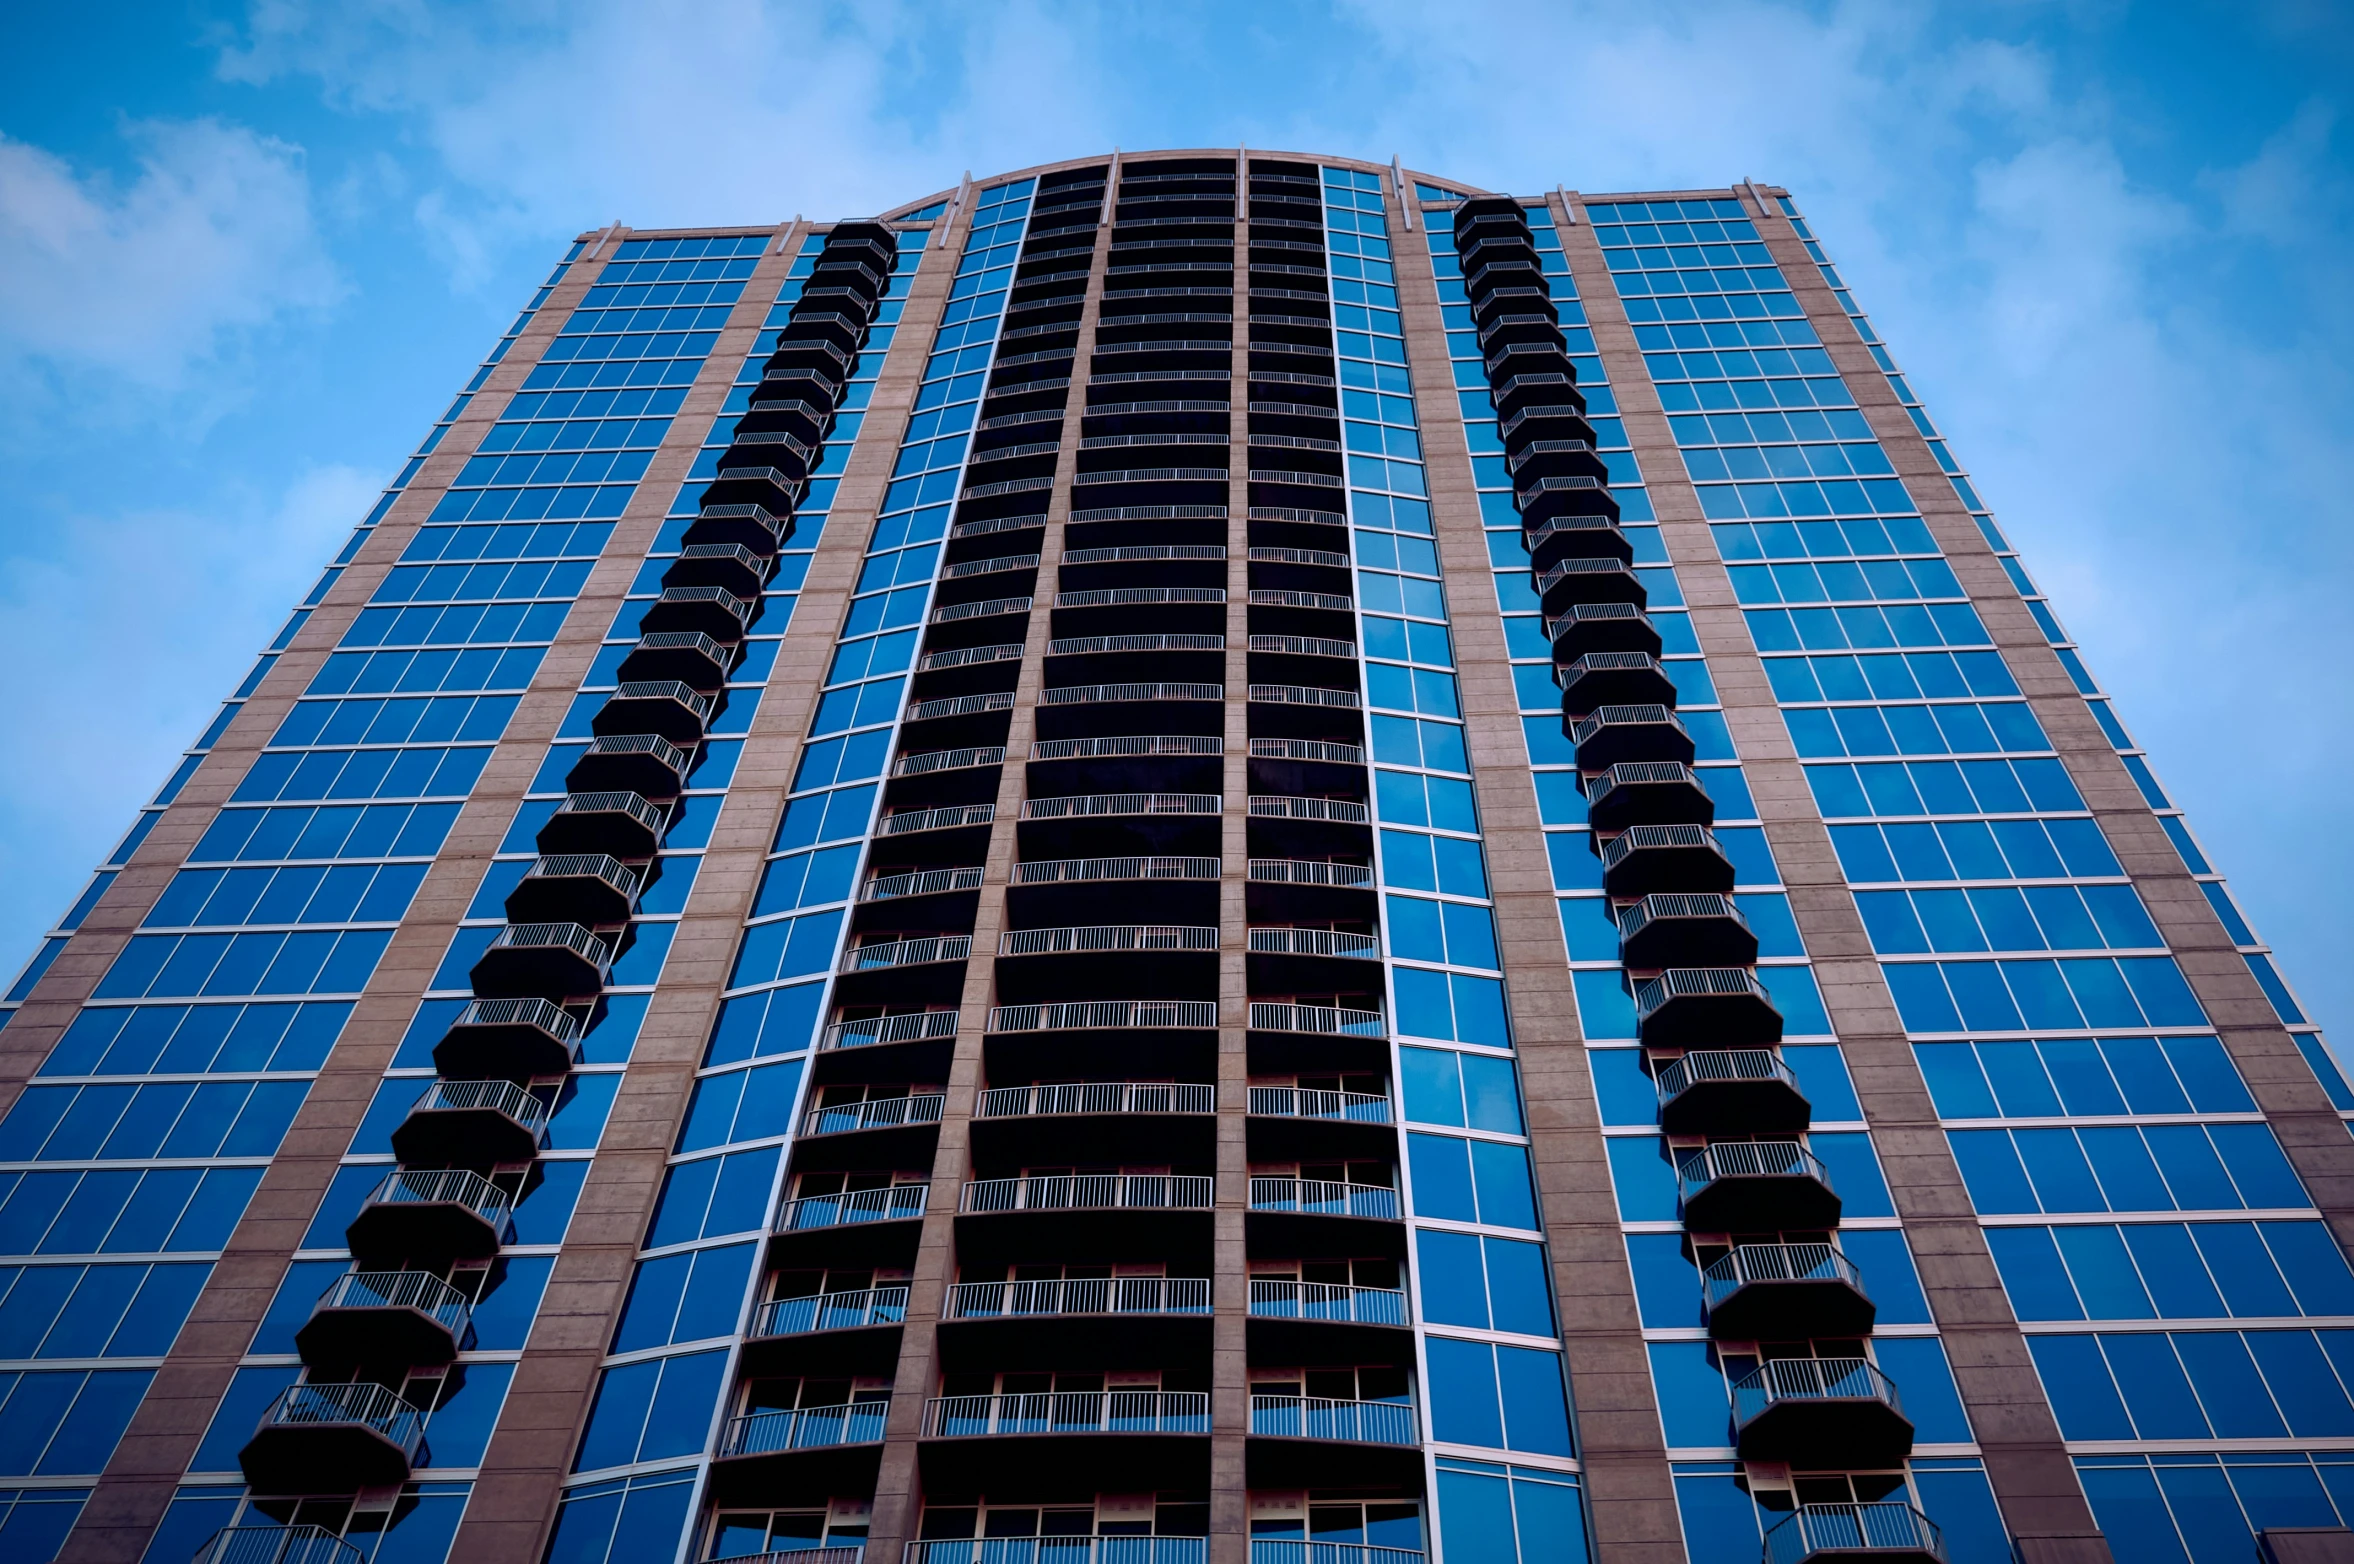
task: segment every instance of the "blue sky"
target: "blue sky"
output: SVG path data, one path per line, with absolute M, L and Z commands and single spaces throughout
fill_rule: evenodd
M 261 0 L 261 4 L 21 8 L 0 65 L 0 654 L 14 734 L 0 754 L 0 964 L 28 953 L 574 232 L 618 219 L 638 227 L 866 215 L 977 173 L 1118 146 L 1247 145 L 1354 153 L 1521 192 L 1723 185 L 1746 176 L 1790 186 L 2318 1018 L 2354 1018 L 2354 835 L 2346 826 L 2354 518 L 2340 467 L 2354 422 L 2353 130 L 2354 14 L 2325 1 L 1927 5 L 1358 3 L 1107 6 L 812 5 Z

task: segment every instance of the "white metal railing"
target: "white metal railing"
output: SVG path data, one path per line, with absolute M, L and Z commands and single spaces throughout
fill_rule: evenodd
M 605 790 L 596 792 L 569 794 L 558 807 L 555 814 L 568 815 L 623 813 L 649 831 L 659 834 L 665 822 L 667 810 L 636 793 L 622 790 Z
M 1248 1113 L 1254 1116 L 1333 1120 L 1384 1124 L 1392 1122 L 1391 1103 L 1386 1095 L 1304 1088 L 1251 1086 L 1248 1090 Z
M 944 1104 L 944 1094 L 923 1094 L 822 1106 L 810 1109 L 803 1119 L 802 1134 L 809 1136 L 836 1134 L 871 1129 L 940 1122 Z
M 528 1089 L 508 1080 L 466 1081 L 436 1079 L 409 1109 L 411 1114 L 484 1111 L 501 1115 L 538 1137 L 545 1133 L 550 1109 L 546 1101 Z
M 956 1035 L 960 1016 L 956 1010 L 939 1010 L 872 1017 L 829 1024 L 821 1036 L 820 1050 L 844 1049 L 888 1043 L 942 1039 Z
M 927 721 L 956 716 L 978 715 L 1011 710 L 1015 700 L 1012 692 L 990 692 L 948 697 L 914 703 L 907 709 L 905 720 L 911 722 Z
M 1248 879 L 1259 882 L 1342 887 L 1369 887 L 1372 882 L 1371 866 L 1321 860 L 1251 859 L 1248 864 Z
M 1097 1432 L 1208 1433 L 1210 1425 L 1209 1396 L 1206 1392 L 1111 1391 L 1059 1392 L 934 1398 L 926 1403 L 925 1434 L 930 1437 Z
M 1348 658 L 1355 658 L 1357 651 L 1355 642 L 1326 638 L 1265 634 L 1254 634 L 1249 637 L 1248 648 L 1253 651 Z
M 1693 824 L 1634 825 L 1606 842 L 1602 848 L 1601 859 L 1605 870 L 1616 867 L 1631 853 L 1641 850 L 1672 849 L 1706 849 L 1722 854 L 1722 850 L 1709 828 Z
M 1067 551 L 1060 562 L 1066 565 L 1124 562 L 1147 562 L 1171 560 L 1222 561 L 1228 557 L 1225 545 L 1177 544 L 1154 544 L 1082 549 Z M 1190 442 L 1198 437 L 1188 435 L 1173 438 Z M 1213 437 L 1220 443 L 1224 443 L 1224 436 Z
M 876 1401 L 748 1414 L 731 1419 L 719 1453 L 725 1458 L 879 1442 L 882 1438 L 889 1403 Z
M 1680 1196 L 1686 1199 L 1713 1183 L 1728 1178 L 1780 1177 L 1813 1179 L 1828 1189 L 1833 1187 L 1827 1170 L 1805 1147 L 1794 1141 L 1731 1141 L 1714 1143 L 1678 1161 L 1677 1174 Z
M 1379 940 L 1375 936 L 1312 928 L 1254 927 L 1247 930 L 1248 950 L 1259 953 L 1331 956 L 1358 959 L 1379 959 Z
M 1055 1115 L 1160 1113 L 1209 1114 L 1215 1111 L 1215 1087 L 1206 1083 L 1116 1082 L 1086 1082 L 987 1089 L 980 1094 L 976 1116 L 986 1118 Z
M 1296 1032 L 1322 1035 L 1382 1038 L 1389 1035 L 1381 1012 L 1315 1005 L 1254 1001 L 1249 1006 L 1249 1026 L 1254 1030 Z
M 971 618 L 1027 613 L 1032 608 L 1033 596 L 1021 595 L 936 607 L 931 613 L 930 622 L 937 624 L 953 622 Z
M 780 1234 L 922 1217 L 927 1204 L 928 1184 L 901 1184 L 822 1196 L 803 1197 L 783 1202 L 774 1231 Z
M 883 815 L 878 834 L 885 836 L 987 823 L 994 821 L 995 807 L 994 803 L 984 803 L 899 811 Z
M 982 883 L 984 867 L 976 865 L 945 869 L 918 871 L 870 878 L 861 889 L 860 901 L 876 901 L 977 888 Z
M 389 1388 L 370 1382 L 305 1382 L 288 1386 L 272 1403 L 262 1419 L 262 1428 L 299 1428 L 346 1424 L 364 1425 L 401 1449 L 413 1463 L 423 1439 L 425 1413 Z
M 1369 814 L 1366 804 L 1352 800 L 1282 795 L 1251 795 L 1248 799 L 1248 813 L 1253 817 L 1302 819 L 1350 823 L 1368 822 Z
M 1250 1210 L 1359 1217 L 1393 1220 L 1400 1215 L 1397 1191 L 1393 1188 L 1337 1181 L 1274 1176 L 1253 1176 L 1250 1181 Z
M 944 568 L 942 579 L 960 579 L 989 574 L 1036 568 L 1041 558 L 1035 553 L 1002 556 L 996 556 L 957 563 Z M 1013 454 L 1009 449 L 990 453 L 997 457 Z
M 962 666 L 976 665 L 1002 661 L 1019 661 L 1024 649 L 1021 642 L 946 650 L 927 654 L 917 662 L 916 671 L 927 672 Z
M 1224 754 L 1224 739 L 1213 735 L 1119 735 L 1099 737 L 1034 741 L 1029 758 L 1034 760 L 1177 755 L 1212 756 Z
M 1256 563 L 1298 564 L 1347 569 L 1350 562 L 1348 554 L 1327 550 L 1266 546 L 1254 546 L 1249 549 L 1249 561 Z M 1338 442 L 1316 441 L 1312 448 L 1338 448 Z M 1285 437 L 1254 437 L 1252 444 L 1260 444 L 1269 439 L 1281 439 Z
M 903 1322 L 910 1289 L 901 1285 L 770 1300 L 762 1303 L 755 1312 L 752 1337 L 774 1337 Z
M 1091 858 L 1025 861 L 1014 865 L 1014 884 L 1064 883 L 1089 881 L 1161 879 L 1214 880 L 1220 876 L 1221 860 L 1214 857 L 1154 856 L 1142 857 Z
M 616 688 L 610 700 L 619 702 L 638 701 L 667 701 L 676 703 L 695 715 L 699 724 L 707 723 L 713 702 L 711 698 L 676 680 L 623 681 Z
M 1065 686 L 1041 690 L 1040 704 L 1045 706 L 1165 700 L 1210 702 L 1223 701 L 1225 693 L 1223 684 L 1163 681 L 1151 682 Z
M 312 1308 L 314 1313 L 331 1310 L 397 1309 L 413 1311 L 432 1319 L 457 1339 L 465 1336 L 471 1309 L 471 1299 L 432 1273 L 417 1271 L 353 1271 L 337 1277 L 320 1296 Z
M 1780 1403 L 1834 1400 L 1868 1400 L 1881 1402 L 1901 1415 L 1902 1405 L 1896 1386 L 1867 1359 L 1843 1358 L 1789 1358 L 1769 1360 L 1731 1385 L 1735 1424 L 1746 1424 Z
M 1251 1541 L 1249 1564 L 1425 1564 L 1426 1555 L 1419 1550 L 1378 1545 L 1275 1538 L 1253 1537 Z M 751 1560 L 736 1564 L 752 1564 Z
M 1941 1561 L 1949 1557 L 1939 1528 L 1925 1516 L 1903 1503 L 1881 1502 L 1857 1504 L 1803 1504 L 1765 1530 L 1764 1564 L 1796 1564 L 1825 1555 L 1860 1556 L 1873 1552 L 1924 1553 Z
M 954 1284 L 950 1289 L 943 1317 L 951 1319 L 990 1319 L 1036 1316 L 1127 1314 L 1207 1314 L 1212 1306 L 1208 1278 L 1114 1277 Z
M 1401 1445 L 1418 1443 L 1415 1410 L 1411 1404 L 1380 1401 L 1349 1401 L 1314 1397 L 1252 1394 L 1251 1401 L 1251 1433 L 1258 1435 Z
M 1340 612 L 1353 611 L 1353 599 L 1345 595 L 1292 590 L 1254 588 L 1249 593 L 1249 606 L 1292 607 Z
M 1219 947 L 1219 930 L 1213 926 L 1109 925 L 1016 930 L 1001 932 L 999 951 L 1001 957 L 1065 953 L 1104 953 L 1122 951 L 1216 951 Z
M 1182 1028 L 1214 1028 L 1217 1024 L 1217 1003 L 1209 1001 L 1146 1000 L 1113 1000 L 1050 1003 L 993 1007 L 987 1029 L 992 1033 L 1080 1029 Z
M 1256 758 L 1288 759 L 1358 765 L 1364 764 L 1364 752 L 1361 746 L 1327 741 L 1281 738 L 1250 738 L 1249 754 Z
M 655 734 L 604 735 L 592 738 L 584 754 L 589 757 L 609 757 L 645 755 L 672 772 L 682 775 L 689 769 L 690 760 L 686 752 L 663 736 Z
M 359 1549 L 336 1534 L 314 1525 L 277 1526 L 257 1524 L 222 1528 L 211 1535 L 195 1554 L 190 1564 L 364 1564 L 365 1556 Z
M 1749 998 L 1771 1008 L 1771 999 L 1753 972 L 1746 968 L 1669 968 L 1657 977 L 1634 983 L 1634 1001 L 1638 1025 L 1678 998 Z
M 498 931 L 489 948 L 495 950 L 562 949 L 582 959 L 601 973 L 610 965 L 611 953 L 606 941 L 579 924 L 564 922 L 508 925 Z
M 1248 700 L 1266 704 L 1285 704 L 1357 709 L 1361 704 L 1357 691 L 1332 688 L 1258 683 L 1248 685 Z
M 1135 1174 L 1057 1174 L 968 1181 L 961 1190 L 959 1210 L 970 1214 L 1057 1210 L 1164 1209 L 1208 1209 L 1211 1205 L 1213 1179 L 1203 1175 Z
M 1110 635 L 1057 638 L 1048 642 L 1048 655 L 1061 656 L 1103 653 L 1177 651 L 1223 651 L 1227 641 L 1223 633 L 1160 633 L 1156 634 Z
M 512 1199 L 505 1190 L 467 1168 L 431 1170 L 396 1170 L 370 1191 L 364 1205 L 381 1207 L 429 1205 L 454 1205 L 466 1208 L 498 1231 L 503 1239 L 512 1226 Z
M 1318 1321 L 1403 1326 L 1408 1323 L 1406 1296 L 1402 1290 L 1252 1277 L 1250 1284 L 1249 1311 L 1253 1316 Z
M 893 762 L 894 777 L 907 777 L 940 771 L 1001 764 L 1007 758 L 1004 746 L 972 746 L 960 748 L 903 754 Z
M 1840 1282 L 1860 1293 L 1866 1292 L 1860 1271 L 1842 1252 L 1825 1243 L 1796 1244 L 1742 1244 L 1706 1268 L 1702 1276 L 1704 1308 L 1713 1309 L 1742 1288 L 1753 1283 Z
M 1221 813 L 1224 801 L 1220 795 L 1173 793 L 1126 793 L 1118 794 L 1082 795 L 1025 799 L 1020 816 L 1024 820 L 1127 815 L 1207 815 Z
M 1056 592 L 1055 607 L 1062 608 L 1125 606 L 1140 606 L 1170 603 L 1225 604 L 1226 589 L 1199 587 L 1132 587 Z M 1224 478 L 1223 470 L 1219 470 L 1219 477 Z
M 1664 1104 L 1698 1084 L 1780 1083 L 1795 1093 L 1801 1092 L 1795 1077 L 1781 1057 L 1766 1049 L 1748 1050 L 1708 1050 L 1691 1052 L 1659 1065 L 1655 1077 L 1658 1099 Z
M 971 952 L 971 935 L 923 937 L 852 947 L 845 951 L 837 970 L 844 974 L 916 965 L 966 960 Z

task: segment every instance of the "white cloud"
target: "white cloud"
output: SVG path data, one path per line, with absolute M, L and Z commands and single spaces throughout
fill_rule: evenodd
M 300 149 L 217 119 L 131 122 L 123 131 L 135 155 L 137 174 L 125 183 L 104 173 L 82 174 L 46 150 L 0 135 L 0 306 L 0 351 L 76 374 L 92 371 L 147 387 L 175 388 L 184 382 L 191 364 L 213 356 L 231 335 L 334 303 L 341 285 L 312 225 L 307 181 Z

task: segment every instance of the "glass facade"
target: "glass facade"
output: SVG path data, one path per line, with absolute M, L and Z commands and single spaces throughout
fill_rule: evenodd
M 2354 1526 L 2354 1276 L 2333 1226 L 2354 1091 L 1791 196 L 1762 190 L 1510 198 L 1347 158 L 1130 152 L 967 183 L 874 221 L 584 238 L 573 244 L 0 1002 L 19 1073 L 0 1101 L 0 1554 L 354 1564 L 769 1559 L 791 1564 L 1529 1564 L 1632 1558 L 2037 1560 L 2100 1532 L 2116 1559 L 2240 1560 L 2265 1528 Z

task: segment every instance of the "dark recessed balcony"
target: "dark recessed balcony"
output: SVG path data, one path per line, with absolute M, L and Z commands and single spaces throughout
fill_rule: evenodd
M 457 1259 L 488 1259 L 513 1237 L 512 1199 L 503 1188 L 467 1169 L 397 1170 L 372 1190 L 345 1233 L 354 1257 L 394 1256 L 445 1263 Z
M 1800 1505 L 1764 1533 L 1764 1564 L 1810 1564 L 1817 1560 L 1859 1561 L 1863 1564 L 1948 1564 L 1949 1558 L 1938 1526 L 1905 1503 L 1885 1503 Z
M 700 692 L 716 692 L 724 683 L 735 658 L 735 645 L 718 642 L 698 630 L 674 630 L 645 633 L 617 669 L 618 680 L 627 683 L 661 681 L 681 682 Z
M 1484 356 L 1484 366 L 1491 382 L 1537 373 L 1554 373 L 1574 375 L 1574 369 L 1564 348 L 1556 342 L 1544 341 L 1507 342 Z
M 809 342 L 828 342 L 847 354 L 855 354 L 864 341 L 869 321 L 865 314 L 851 315 L 825 307 L 826 301 L 818 301 L 814 308 L 806 295 L 795 304 L 779 334 L 779 346 Z
M 887 289 L 895 258 L 895 247 L 871 237 L 842 237 L 838 230 L 820 255 L 810 278 L 810 286 L 846 287 L 877 300 Z
M 1646 614 L 1631 601 L 1576 603 L 1561 614 L 1543 619 L 1543 628 L 1551 642 L 1555 666 L 1567 665 L 1593 652 L 1641 652 L 1656 658 L 1663 649 L 1663 639 Z
M 640 887 L 640 873 L 606 854 L 546 855 L 533 863 L 503 904 L 509 920 L 518 923 L 566 922 L 592 926 L 616 924 L 627 921 Z
M 1178 1029 L 1209 1029 L 1217 1027 L 1217 1004 L 1213 1001 L 1175 1000 L 1100 1000 L 996 1006 L 989 1012 L 988 1031 L 993 1035 L 1064 1031 L 1116 1031 Z
M 1575 514 L 1596 514 L 1616 517 L 1619 511 L 1604 479 L 1586 474 L 1537 476 L 1515 486 L 1514 503 L 1525 524 L 1535 525 L 1560 516 Z
M 1467 198 L 1456 210 L 1454 231 L 1459 245 L 1470 243 L 1485 237 L 1529 237 L 1530 231 L 1526 216 L 1517 202 L 1507 196 Z
M 1532 569 L 1531 584 L 1546 614 L 1557 616 L 1574 606 L 1588 604 L 1630 604 L 1639 610 L 1647 607 L 1648 593 L 1636 571 L 1620 559 L 1606 555 L 1598 557 L 1572 557 L 1561 559 L 1541 571 Z
M 1794 1133 L 1806 1129 L 1811 1119 L 1811 1106 L 1784 1060 L 1768 1049 L 1690 1051 L 1674 1058 L 1653 1057 L 1661 1129 L 1667 1134 L 1731 1134 L 1745 1131 Z
M 574 1016 L 543 998 L 471 1000 L 433 1050 L 434 1066 L 445 1075 L 461 1078 L 495 1077 L 517 1081 L 570 1071 L 576 1060 L 582 1026 Z
M 1640 1036 L 1648 1046 L 1689 1046 L 1706 1041 L 1739 1045 L 1762 1045 L 1780 1040 L 1783 1019 L 1752 971 L 1741 967 L 1667 968 L 1658 977 L 1636 983 L 1634 997 Z
M 1607 487 L 1608 471 L 1606 464 L 1594 452 L 1591 442 L 1583 438 L 1526 439 L 1510 452 L 1506 463 L 1515 485 L 1523 491 L 1539 479 L 1574 476 L 1595 479 Z
M 1549 518 L 1523 529 L 1522 544 L 1530 559 L 1533 580 L 1563 560 L 1575 558 L 1610 558 L 1631 566 L 1634 556 L 1633 545 L 1614 517 L 1604 514 L 1568 514 Z
M 1606 707 L 1649 706 L 1665 709 L 1675 706 L 1678 692 L 1655 656 L 1641 652 L 1598 652 L 1589 654 L 1566 666 L 1555 665 L 1552 676 L 1563 693 L 1564 711 L 1578 716 Z
M 738 427 L 728 453 L 730 466 L 766 466 L 776 468 L 792 476 L 805 479 L 820 457 L 820 450 L 791 430 L 783 428 L 747 429 Z
M 1491 358 L 1509 349 L 1529 345 L 1537 345 L 1566 353 L 1566 343 L 1552 310 L 1548 308 L 1541 313 L 1531 311 L 1482 313 L 1485 317 L 1478 334 L 1481 352 Z M 1492 301 L 1498 294 L 1491 291 L 1486 298 Z
M 1584 780 L 1590 821 L 1597 832 L 1622 831 L 1632 826 L 1690 823 L 1706 826 L 1713 821 L 1715 805 L 1690 768 L 1681 764 L 1648 762 L 1617 765 Z
M 239 1452 L 239 1463 L 252 1491 L 262 1494 L 343 1494 L 406 1483 L 423 1444 L 425 1413 L 382 1384 L 360 1383 L 302 1383 L 290 1386 L 269 1406 L 251 1440 Z
M 1858 1269 L 1842 1252 L 1825 1243 L 1740 1245 L 1705 1269 L 1702 1279 L 1703 1305 L 1711 1334 L 1720 1339 L 1749 1341 L 1868 1336 L 1877 1314 Z
M 1168 1082 L 1082 1082 L 987 1089 L 978 1095 L 975 1117 L 981 1119 L 1148 1114 L 1205 1115 L 1215 1113 L 1215 1087 L 1206 1083 Z
M 446 1365 L 469 1343 L 471 1300 L 433 1273 L 421 1271 L 352 1271 L 338 1277 L 319 1298 L 294 1340 L 306 1364 L 326 1366 L 365 1363 L 397 1367 Z
M 713 706 L 712 699 L 673 679 L 623 683 L 591 717 L 591 732 L 601 737 L 656 733 L 678 745 L 699 742 L 708 726 Z
M 910 871 L 870 877 L 860 889 L 860 902 L 875 902 L 974 890 L 981 885 L 984 875 L 984 866 L 971 865 L 931 870 Z
M 1253 1159 L 1274 1162 L 1380 1159 L 1386 1161 L 1396 1158 L 1393 1110 L 1386 1095 L 1275 1086 L 1250 1086 L 1246 1106 L 1252 1121 L 1247 1128 L 1248 1149 Z
M 759 556 L 773 556 L 794 531 L 790 503 L 780 504 L 775 510 L 755 501 L 732 501 L 723 497 L 719 502 L 704 502 L 683 537 L 687 547 L 731 544 Z
M 549 1119 L 549 1104 L 538 1095 L 512 1081 L 502 1080 L 435 1080 L 390 1135 L 393 1152 L 407 1165 L 428 1167 L 459 1166 L 480 1170 L 532 1160 L 545 1145 Z
M 1914 1441 L 1914 1425 L 1904 1416 L 1896 1386 L 1869 1361 L 1859 1358 L 1790 1358 L 1770 1360 L 1732 1386 L 1737 1449 L 1744 1460 L 1799 1461 L 1828 1468 L 1897 1466 L 1910 1454 Z
M 799 363 L 778 364 L 773 362 L 764 366 L 762 379 L 754 389 L 753 402 L 788 401 L 808 403 L 830 411 L 839 404 L 848 377 L 837 369 L 823 369 Z
M 540 998 L 552 1001 L 598 993 L 613 955 L 606 941 L 582 926 L 568 921 L 503 927 L 469 973 L 471 988 L 482 998 Z
M 1475 279 L 1494 266 L 1521 263 L 1535 264 L 1538 260 L 1532 237 L 1525 227 L 1517 231 L 1498 227 L 1479 229 L 1470 237 L 1458 236 L 1458 254 L 1466 280 Z
M 671 587 L 696 586 L 717 586 L 746 601 L 756 601 L 773 571 L 773 560 L 736 543 L 689 544 L 663 573 L 663 585 Z
M 1374 1039 L 1388 1037 L 1385 1019 L 1380 1011 L 1322 1005 L 1253 1000 L 1249 1005 L 1249 1028 L 1254 1031 L 1309 1034 L 1319 1036 Z
M 1695 743 L 1673 711 L 1665 704 L 1605 705 L 1584 717 L 1566 724 L 1581 770 L 1597 770 L 1625 762 L 1670 762 L 1688 764 L 1696 757 Z
M 1498 424 L 1499 436 L 1510 451 L 1530 442 L 1556 439 L 1583 441 L 1590 447 L 1594 439 L 1594 432 L 1582 397 L 1564 397 L 1560 402 L 1528 404 Z
M 1021 1165 L 1043 1157 L 1086 1163 L 1129 1161 L 1171 1165 L 1201 1163 L 1213 1154 L 1213 1127 L 1207 1120 L 1215 1111 L 1216 1087 L 1201 1081 L 1084 1081 L 989 1089 L 978 1096 L 971 1137 L 975 1157 L 992 1166 Z
M 742 638 L 755 607 L 719 585 L 667 586 L 641 617 L 641 632 L 698 631 L 716 640 L 733 644 Z
M 1702 826 L 1688 824 L 1634 825 L 1599 845 L 1606 889 L 1613 897 L 1633 897 L 1665 892 L 1726 894 L 1732 890 L 1736 870 L 1711 831 Z
M 772 465 L 766 458 L 748 452 L 745 459 L 722 465 L 699 501 L 705 510 L 724 504 L 751 504 L 782 513 L 791 513 L 807 489 L 807 480 Z
M 786 393 L 775 395 L 755 395 L 749 402 L 749 410 L 737 423 L 736 438 L 741 441 L 755 434 L 782 433 L 807 446 L 816 446 L 826 437 L 833 424 L 834 410 L 831 404 L 812 400 L 807 395 Z
M 855 369 L 857 354 L 822 338 L 794 338 L 781 330 L 766 368 L 771 372 L 782 369 L 804 368 L 823 376 L 834 376 L 846 381 Z
M 642 798 L 665 800 L 674 799 L 682 789 L 693 760 L 690 754 L 659 734 L 649 732 L 595 737 L 565 776 L 566 788 L 576 794 L 635 793 Z
M 197 1552 L 191 1564 L 366 1564 L 366 1554 L 334 1533 L 314 1525 L 282 1526 L 256 1524 L 224 1528 L 214 1533 Z
M 1570 369 L 1556 369 L 1513 374 L 1501 379 L 1491 378 L 1491 399 L 1500 419 L 1508 419 L 1526 407 L 1573 401 L 1583 404 L 1583 394 L 1577 389 L 1575 373 Z
M 1692 1231 L 1739 1232 L 1826 1229 L 1837 1225 L 1842 1204 L 1823 1165 L 1797 1141 L 1719 1141 L 1678 1161 L 1677 1177 L 1684 1225 Z
M 1548 288 L 1524 283 L 1509 283 L 1487 288 L 1474 306 L 1475 324 L 1484 330 L 1499 320 L 1519 316 L 1529 316 L 1543 319 L 1558 326 L 1559 317 Z
M 1652 969 L 1671 967 L 1744 967 L 1754 963 L 1758 949 L 1757 937 L 1731 897 L 1719 894 L 1652 894 L 1617 910 L 1621 963 L 1629 968 Z
M 1420 1441 L 1415 1409 L 1410 1403 L 1382 1401 L 1353 1401 L 1301 1396 L 1254 1394 L 1251 1398 L 1251 1433 L 1256 1436 L 1295 1438 L 1410 1446 Z

